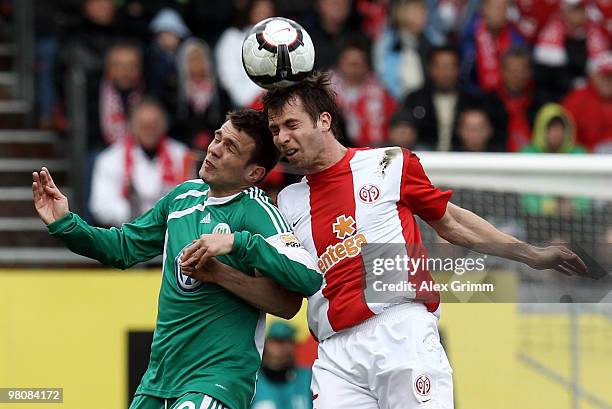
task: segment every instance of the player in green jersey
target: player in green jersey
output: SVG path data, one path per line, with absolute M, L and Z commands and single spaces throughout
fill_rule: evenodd
M 285 316 L 295 315 L 301 303 L 301 294 L 309 296 L 319 290 L 322 280 L 312 258 L 294 237 L 290 227 L 265 193 L 252 185 L 262 179 L 278 160 L 278 153 L 271 143 L 266 118 L 256 110 L 242 110 L 230 114 L 211 142 L 199 175 L 204 179 L 188 181 L 176 187 L 145 214 L 120 228 L 107 229 L 91 227 L 68 208 L 68 201 L 55 184 L 47 168 L 33 174 L 33 193 L 36 210 L 52 235 L 60 237 L 73 252 L 98 260 L 104 264 L 124 269 L 163 253 L 163 270 L 156 325 L 149 366 L 132 402 L 131 409 L 199 408 L 204 409 L 216 408 L 247 409 L 252 399 L 265 335 L 265 311 Z M 210 249 L 218 258 L 211 259 L 213 270 L 222 272 L 211 282 L 198 281 L 184 274 L 181 268 L 181 255 L 195 241 L 209 235 L 224 234 L 231 247 Z

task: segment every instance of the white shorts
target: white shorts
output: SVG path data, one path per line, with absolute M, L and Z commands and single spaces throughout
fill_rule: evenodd
M 409 303 L 392 307 L 356 326 L 332 336 L 319 344 L 318 357 L 314 363 L 312 381 L 313 409 L 396 409 L 427 408 L 450 409 L 454 407 L 453 399 L 452 370 L 439 338 L 436 317 L 425 309 L 424 305 L 417 303 Z

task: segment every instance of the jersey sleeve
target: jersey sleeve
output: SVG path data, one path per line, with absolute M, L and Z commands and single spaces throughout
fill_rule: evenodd
M 288 188 L 286 187 L 279 192 L 277 196 L 277 204 L 280 212 L 291 225 L 293 225 L 294 220 L 292 220 L 292 212 L 289 211 L 289 200 L 287 199 L 288 195 Z
M 322 284 L 322 276 L 317 269 L 315 261 L 308 251 L 304 248 L 295 236 L 279 210 L 269 200 L 265 195 L 261 197 L 249 200 L 246 206 L 246 215 L 245 230 L 234 233 L 234 244 L 232 252 L 237 257 L 245 264 L 255 269 L 261 274 L 274 280 L 282 286 L 290 290 L 310 296 L 319 290 Z
M 448 202 L 452 194 L 452 190 L 442 192 L 439 188 L 434 187 L 425 173 L 418 157 L 413 153 L 404 149 L 403 152 L 404 159 L 401 182 L 400 201 L 411 209 L 412 213 L 417 215 L 426 221 L 438 220 L 444 216 Z
M 52 223 L 47 226 L 51 235 L 59 237 L 72 252 L 97 260 L 106 265 L 122 269 L 128 268 L 137 263 L 146 261 L 162 253 L 164 244 L 168 209 L 168 200 L 166 195 L 154 207 L 144 214 L 131 222 L 123 224 L 121 228 L 113 227 L 109 229 L 90 226 L 76 214 L 70 213 Z

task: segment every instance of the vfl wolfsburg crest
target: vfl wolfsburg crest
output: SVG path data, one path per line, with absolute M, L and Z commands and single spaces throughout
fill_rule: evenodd
M 231 230 L 228 224 L 224 223 L 218 223 L 214 228 L 212 232 L 212 234 L 231 234 Z
M 180 289 L 186 292 L 193 292 L 199 289 L 203 284 L 202 282 L 198 280 L 183 274 L 180 264 L 180 260 L 183 253 L 183 251 L 190 245 L 186 245 L 176 257 L 174 262 L 175 270 L 175 275 L 178 285 Z

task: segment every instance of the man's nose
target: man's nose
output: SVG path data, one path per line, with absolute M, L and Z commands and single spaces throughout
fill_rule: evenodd
M 277 139 L 277 144 L 281 146 L 286 144 L 289 143 L 290 139 L 290 133 L 286 131 L 282 130 L 278 132 Z
M 221 152 L 220 145 L 219 143 L 211 143 L 208 148 L 208 152 L 213 156 L 218 158 L 219 157 L 221 156 Z

